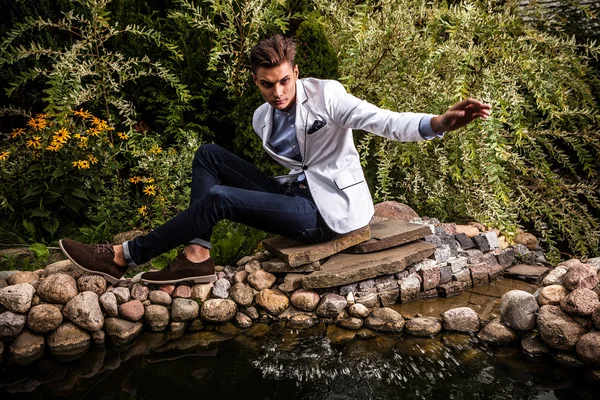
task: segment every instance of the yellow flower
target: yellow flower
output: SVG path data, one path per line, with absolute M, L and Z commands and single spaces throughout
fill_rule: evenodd
M 91 118 L 91 114 L 87 111 L 84 111 L 81 107 L 79 111 L 75 110 L 72 110 L 73 114 L 77 116 L 79 116 L 85 119 L 87 119 Z
M 89 156 L 88 154 L 88 159 L 91 164 L 95 164 L 99 161 L 98 160 L 95 156 L 90 154 Z
M 129 136 L 124 132 L 119 132 L 117 133 L 119 138 L 123 140 L 128 140 L 129 138 Z
M 96 128 L 91 128 L 86 131 L 89 135 L 90 136 L 94 137 L 98 137 L 100 135 L 101 131 L 100 129 Z
M 149 177 L 147 178 L 143 178 L 143 181 L 146 183 L 152 183 L 154 182 L 154 178 Z
M 53 140 L 58 142 L 61 143 L 65 143 L 71 136 L 70 132 L 65 128 L 61 128 L 60 130 L 56 131 L 54 137 L 53 135 Z
M 5 152 L 0 152 L 0 161 L 4 161 L 4 160 L 8 159 L 8 157 L 10 153 L 9 151 L 3 151 Z
M 78 145 L 79 148 L 87 148 L 88 146 L 88 141 L 89 137 L 83 136 L 82 135 L 79 139 L 80 141 Z
M 33 119 L 33 118 L 28 121 L 27 125 L 28 125 L 34 130 L 39 131 L 43 129 L 48 126 L 48 121 L 45 120 L 45 116 L 44 118 L 40 118 L 38 114 L 38 118 Z
M 176 149 L 171 147 L 168 151 L 169 151 L 169 154 L 174 155 L 178 152 L 177 151 Z
M 23 128 L 17 128 L 19 129 L 14 128 L 11 134 L 11 138 L 13 138 L 13 139 L 25 133 L 25 129 Z
M 86 160 L 79 160 L 72 162 L 72 164 L 73 167 L 77 167 L 79 169 L 89 169 L 90 165 L 88 161 Z
M 143 179 L 142 178 L 138 176 L 136 176 L 129 178 L 129 180 L 130 182 L 135 184 L 141 182 Z
M 138 207 L 138 211 L 142 216 L 146 216 L 147 214 L 147 206 L 145 205 L 143 206 L 139 208 Z
M 46 149 L 51 151 L 58 152 L 62 147 L 62 143 L 55 141 L 54 140 L 51 144 L 46 147 Z
M 157 145 L 153 145 L 149 151 L 150 154 L 159 154 L 163 151 L 161 147 Z
M 143 191 L 146 195 L 151 196 L 155 196 L 156 194 L 156 186 L 154 185 L 148 185 L 147 187 L 143 189 Z
M 40 141 L 42 137 L 36 136 L 33 137 L 35 138 L 27 140 L 26 145 L 28 147 L 39 148 L 41 145 Z

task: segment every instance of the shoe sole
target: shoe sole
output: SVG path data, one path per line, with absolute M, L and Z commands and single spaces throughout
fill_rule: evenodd
M 215 273 L 211 275 L 200 276 L 194 277 L 190 277 L 171 280 L 151 280 L 140 278 L 140 282 L 146 284 L 174 284 L 178 283 L 183 282 L 193 281 L 193 283 L 212 283 L 217 281 L 217 277 Z
M 59 245 L 64 255 L 74 264 L 79 268 L 87 272 L 98 275 L 102 276 L 106 281 L 112 284 L 117 284 L 115 283 L 123 282 L 127 283 L 132 279 L 128 278 L 116 278 L 109 274 L 98 271 L 88 269 L 82 266 L 73 259 L 64 248 L 62 243 L 62 239 L 59 240 Z

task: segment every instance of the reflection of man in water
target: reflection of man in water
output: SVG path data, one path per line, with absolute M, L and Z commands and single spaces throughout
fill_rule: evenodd
M 238 222 L 269 232 L 309 242 L 318 242 L 331 239 L 338 233 L 346 233 L 367 225 L 373 214 L 373 204 L 353 141 L 352 129 L 368 131 L 392 140 L 405 142 L 427 140 L 443 136 L 443 132 L 458 129 L 478 118 L 487 118 L 491 107 L 473 99 L 461 101 L 440 116 L 417 113 L 399 113 L 381 109 L 346 92 L 343 86 L 337 81 L 310 78 L 300 79 L 298 67 L 294 62 L 295 44 L 292 39 L 276 35 L 258 43 L 251 51 L 252 76 L 266 102 L 255 111 L 252 122 L 254 130 L 262 140 L 264 150 L 276 161 L 291 170 L 287 176 L 271 178 L 250 163 L 216 145 L 203 145 L 197 150 L 193 163 L 193 176 L 190 206 L 180 214 L 145 235 L 119 245 L 85 245 L 69 239 L 60 240 L 60 246 L 67 257 L 84 270 L 102 275 L 110 282 L 116 282 L 122 277 L 129 266 L 137 266 L 177 246 L 186 244 L 184 251 L 163 270 L 142 274 L 142 282 L 156 284 L 176 283 L 181 281 L 210 282 L 216 280 L 213 261 L 210 257 L 210 238 L 214 225 L 222 219 Z

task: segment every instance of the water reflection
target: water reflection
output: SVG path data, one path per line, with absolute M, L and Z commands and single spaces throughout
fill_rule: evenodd
M 227 399 L 231 398 L 258 399 L 418 399 L 598 399 L 598 388 L 585 380 L 581 371 L 561 366 L 547 359 L 533 360 L 524 358 L 515 347 L 494 348 L 481 345 L 468 336 L 456 334 L 433 338 L 414 338 L 369 333 L 358 336 L 367 338 L 338 344 L 327 339 L 327 329 L 322 326 L 296 332 L 277 324 L 265 335 L 256 337 L 256 332 L 232 337 L 227 330 L 194 333 L 179 338 L 164 334 L 145 334 L 132 346 L 97 348 L 73 361 L 67 362 L 44 358 L 27 367 L 3 364 L 0 374 L 0 398 L 5 399 L 37 398 L 90 399 L 131 399 L 180 398 Z

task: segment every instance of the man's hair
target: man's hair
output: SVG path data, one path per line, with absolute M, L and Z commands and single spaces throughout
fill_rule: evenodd
M 296 51 L 296 44 L 293 38 L 284 38 L 282 35 L 278 34 L 262 40 L 250 50 L 250 59 L 252 72 L 255 74 L 259 67 L 274 68 L 288 61 L 294 67 L 294 59 Z

